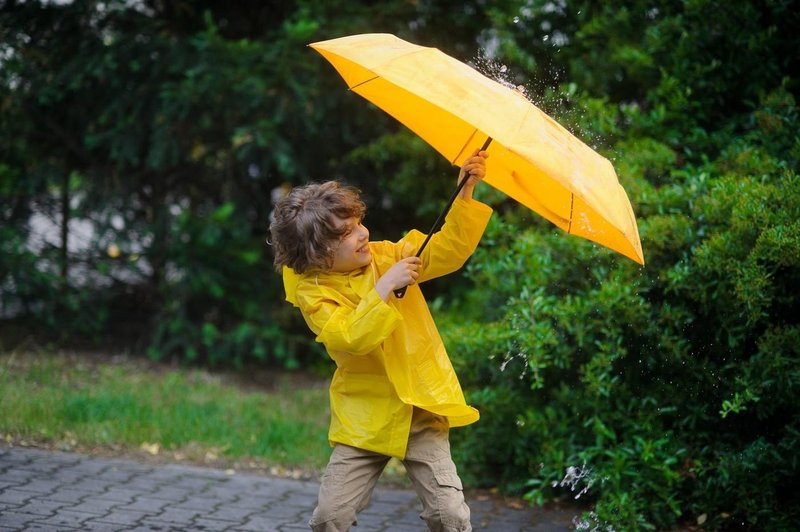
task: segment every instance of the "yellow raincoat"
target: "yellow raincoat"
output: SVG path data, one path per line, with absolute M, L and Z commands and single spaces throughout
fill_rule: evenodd
M 329 438 L 331 444 L 340 443 L 400 458 L 405 456 L 413 408 L 415 406 L 446 417 L 451 426 L 462 426 L 478 421 L 479 412 L 466 404 L 460 385 L 418 284 L 410 285 L 403 300 L 392 297 L 388 303 L 382 300 L 374 287 L 379 277 L 400 259 L 413 255 L 426 236 L 415 229 L 396 243 L 387 241 L 370 243 L 372 258 L 371 264 L 348 273 L 312 271 L 299 275 L 289 268 L 284 268 L 284 283 L 288 301 L 298 307 L 306 321 L 337 365 L 330 387 L 331 415 Z M 492 213 L 489 207 L 477 201 L 457 198 L 441 230 L 434 235 L 421 256 L 422 266 L 418 283 L 458 270 L 476 248 Z

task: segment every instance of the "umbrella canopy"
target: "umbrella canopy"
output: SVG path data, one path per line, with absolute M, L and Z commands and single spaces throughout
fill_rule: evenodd
M 493 139 L 485 181 L 569 233 L 591 240 L 625 255 L 640 264 L 645 264 L 635 218 L 629 201 L 610 162 L 585 144 L 534 105 L 521 93 L 483 75 L 474 69 L 434 48 L 418 46 L 388 34 L 362 34 L 313 43 L 311 47 L 323 55 L 336 69 L 351 89 L 384 110 L 417 134 L 457 167 L 489 138 Z

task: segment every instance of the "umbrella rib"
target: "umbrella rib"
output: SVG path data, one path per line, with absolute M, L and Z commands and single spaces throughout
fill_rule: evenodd
M 570 210 L 569 223 L 567 231 L 568 234 L 571 234 L 571 229 L 573 217 L 574 197 L 574 193 L 570 193 L 571 197 Z
M 350 87 L 349 88 L 351 91 L 360 86 L 370 82 L 381 77 L 378 75 L 374 76 L 375 77 L 362 81 L 357 84 Z
M 473 130 L 473 131 L 456 154 L 454 158 L 450 161 L 452 165 L 456 165 L 456 162 L 478 132 L 477 128 Z

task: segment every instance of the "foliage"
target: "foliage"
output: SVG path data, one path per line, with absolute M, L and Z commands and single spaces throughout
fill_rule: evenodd
M 156 358 L 175 357 L 191 362 L 241 364 L 252 359 L 294 367 L 320 357 L 297 314 L 286 305 L 265 244 L 272 199 L 290 184 L 331 177 L 349 147 L 365 145 L 388 122 L 349 96 L 320 59 L 311 62 L 307 43 L 324 36 L 320 29 L 335 7 L 302 2 L 280 10 L 243 3 L 227 6 L 198 4 L 175 10 L 170 4 L 82 1 L 70 3 L 10 2 L 0 10 L 3 46 L 1 139 L 4 165 L 0 169 L 4 246 L 0 267 L 3 312 L 37 334 L 46 333 L 60 342 L 134 341 Z M 392 3 L 376 20 L 366 6 L 348 3 L 342 18 L 326 26 L 326 33 L 385 19 L 387 24 L 408 9 Z M 369 197 L 378 197 L 372 165 L 360 179 Z M 396 220 L 375 216 L 378 233 Z
M 479 426 L 455 433 L 456 451 L 474 482 L 501 483 L 539 504 L 554 496 L 588 499 L 592 509 L 579 524 L 586 529 L 669 529 L 684 521 L 712 528 L 789 529 L 800 515 L 796 500 L 798 463 L 800 420 L 791 407 L 800 385 L 796 288 L 800 279 L 800 183 L 796 79 L 783 77 L 785 58 L 775 54 L 786 45 L 775 34 L 787 5 L 769 2 L 761 14 L 751 4 L 732 10 L 712 2 L 666 3 L 649 12 L 640 3 L 603 8 L 585 4 L 575 13 L 574 33 L 560 50 L 569 77 L 559 91 L 548 89 L 539 96 L 543 105 L 567 105 L 561 119 L 611 157 L 636 210 L 647 266 L 641 269 L 605 250 L 535 224 L 521 224 L 518 210 L 504 211 L 494 220 L 468 270 L 476 287 L 448 310 L 441 324 L 450 352 L 458 354 L 458 371 L 483 415 Z M 723 20 L 740 20 L 748 30 L 734 35 L 700 27 L 717 8 Z M 736 61 L 716 61 L 728 39 L 747 41 Z M 734 82 L 743 67 L 758 73 L 744 83 Z M 681 41 L 681 35 L 697 36 L 703 47 Z M 526 56 L 521 43 L 514 57 Z

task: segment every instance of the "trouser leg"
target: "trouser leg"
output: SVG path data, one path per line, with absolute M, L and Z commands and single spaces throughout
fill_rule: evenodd
M 446 419 L 415 407 L 407 453 L 403 462 L 423 505 L 421 517 L 427 524 L 430 530 L 436 532 L 468 532 L 472 530 L 470 522 L 470 512 L 463 495 L 463 487 L 450 453 L 449 438 L 449 429 Z
M 334 448 L 321 483 L 318 502 L 309 524 L 314 532 L 341 532 L 349 530 L 352 525 L 356 523 L 356 514 L 368 504 L 375 484 L 390 457 L 341 444 L 337 444 Z

